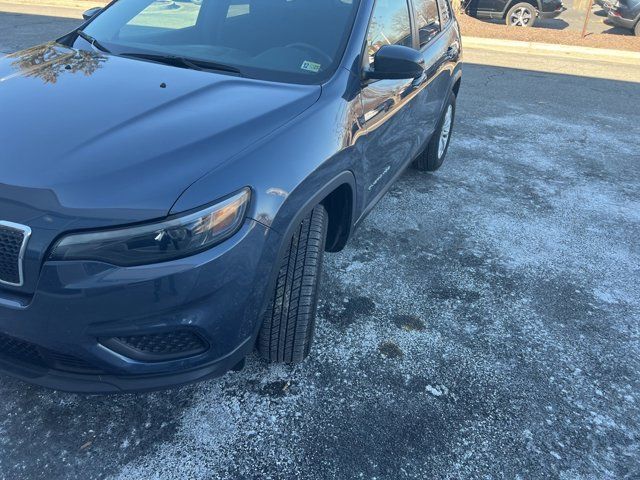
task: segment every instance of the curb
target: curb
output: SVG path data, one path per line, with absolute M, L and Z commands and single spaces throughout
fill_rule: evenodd
M 515 52 L 535 54 L 550 55 L 558 57 L 567 57 L 589 59 L 598 59 L 609 62 L 628 63 L 636 64 L 640 63 L 640 52 L 610 49 L 606 49 L 566 45 L 551 44 L 536 42 L 530 42 L 507 40 L 503 40 L 475 37 L 467 37 L 463 36 L 463 47 L 474 49 L 479 49 L 508 52 Z

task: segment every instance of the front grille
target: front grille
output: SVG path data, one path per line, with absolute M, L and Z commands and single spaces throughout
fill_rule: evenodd
M 177 331 L 139 335 L 115 337 L 101 341 L 105 346 L 121 354 L 133 359 L 145 361 L 162 361 L 193 356 L 204 352 L 208 349 L 208 345 L 200 336 L 193 332 L 184 330 Z
M 6 222 L 0 222 L 0 283 L 12 285 L 21 286 L 23 282 L 22 275 L 22 260 L 21 255 L 23 247 L 28 237 L 30 232 L 28 228 Z
M 77 373 L 94 374 L 104 372 L 85 361 L 74 356 L 55 352 L 25 341 L 14 338 L 6 335 L 0 334 L 0 356 L 11 361 L 16 361 L 33 366 Z

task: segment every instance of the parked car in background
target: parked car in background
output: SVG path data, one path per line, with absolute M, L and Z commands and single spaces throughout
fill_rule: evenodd
M 613 7 L 614 3 L 616 3 L 616 0 L 595 0 L 595 4 L 601 7 L 601 8 L 607 12 Z
M 324 251 L 341 251 L 353 232 L 408 165 L 430 172 L 440 167 L 449 148 L 462 72 L 460 30 L 446 0 L 203 0 L 197 2 L 115 1 L 104 9 L 87 13 L 87 23 L 59 40 L 0 58 L 0 142 L 4 160 L 0 175 L 0 370 L 25 380 L 57 389 L 97 392 L 156 389 L 216 376 L 240 365 L 255 347 L 271 362 L 299 362 L 310 354 Z
M 640 0 L 614 0 L 608 10 L 608 21 L 614 25 L 632 30 L 636 36 L 640 36 Z
M 465 12 L 471 16 L 478 18 L 495 19 L 503 20 L 508 25 L 522 27 L 530 27 L 534 26 L 538 18 L 548 19 L 557 17 L 566 9 L 563 4 L 562 0 L 529 0 L 525 1 L 515 0 L 471 0 L 465 4 Z

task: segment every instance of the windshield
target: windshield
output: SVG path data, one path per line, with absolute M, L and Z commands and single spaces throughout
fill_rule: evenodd
M 236 67 L 225 71 L 238 71 L 250 77 L 270 80 L 301 83 L 318 83 L 329 77 L 336 69 L 346 45 L 359 0 L 120 0 L 100 14 L 83 31 L 115 55 L 146 54 L 157 60 L 159 55 L 204 61 L 223 66 Z

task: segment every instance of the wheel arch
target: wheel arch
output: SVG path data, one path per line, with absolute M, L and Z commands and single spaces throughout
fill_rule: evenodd
M 345 246 L 351 234 L 354 215 L 354 207 L 355 203 L 354 198 L 355 193 L 351 184 L 346 182 L 339 185 L 320 202 L 325 208 L 327 212 L 329 220 L 325 250 L 331 252 L 337 252 L 342 250 Z
M 304 200 L 296 210 L 296 214 L 292 215 L 285 231 L 281 232 L 284 239 L 288 239 L 302 221 L 317 205 L 322 204 L 328 212 L 329 221 L 326 245 L 326 250 L 332 252 L 340 251 L 346 244 L 353 229 L 353 223 L 355 216 L 355 204 L 356 184 L 354 174 L 350 171 L 344 171 L 324 182 L 321 188 L 315 188 L 314 194 Z
M 460 75 L 455 81 L 452 88 L 453 93 L 458 97 L 459 92 L 461 84 L 462 77 Z

